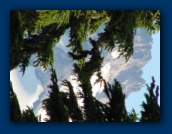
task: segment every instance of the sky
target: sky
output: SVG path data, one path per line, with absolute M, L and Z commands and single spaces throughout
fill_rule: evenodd
M 41 86 L 41 82 L 38 80 L 37 79 L 35 75 L 35 71 L 34 67 L 29 66 L 26 70 L 24 77 L 22 77 L 22 73 L 19 72 L 19 69 L 12 70 L 10 73 L 10 80 L 12 81 L 14 89 L 17 95 L 21 109 L 22 110 L 26 109 L 26 105 L 32 106 L 32 103 L 38 99 L 39 94 L 43 92 L 43 87 Z M 144 66 L 143 71 L 143 77 L 148 85 L 152 82 L 151 77 L 154 76 L 155 78 L 156 84 L 160 86 L 160 32 L 159 32 L 156 34 L 152 35 L 153 39 L 152 50 L 152 59 Z M 144 94 L 145 93 L 147 92 L 147 89 L 145 85 L 140 91 L 130 94 L 126 100 L 126 107 L 128 112 L 130 112 L 133 107 L 137 113 L 140 113 L 141 108 L 140 104 L 141 106 L 142 101 L 145 101 Z M 62 45 L 68 44 L 66 43 L 69 41 L 65 40 L 67 35 L 65 35 L 61 37 L 65 39 L 62 39 L 59 43 Z M 65 49 L 64 51 L 70 51 L 66 49 Z M 159 101 L 160 103 L 160 98 Z
M 143 76 L 141 76 L 145 79 L 146 83 L 146 84 L 150 85 L 151 81 L 152 83 L 152 78 L 150 77 L 154 76 L 155 80 L 155 84 L 160 86 L 160 32 L 157 33 L 152 35 L 153 41 L 151 53 L 152 57 L 152 59 L 144 66 L 143 71 Z M 135 109 L 136 113 L 140 113 L 142 101 L 145 101 L 144 93 L 148 93 L 146 85 L 145 87 L 141 88 L 141 90 L 137 92 L 130 94 L 126 100 L 126 106 L 128 113 L 133 108 Z M 160 97 L 159 99 L 159 105 L 160 103 Z

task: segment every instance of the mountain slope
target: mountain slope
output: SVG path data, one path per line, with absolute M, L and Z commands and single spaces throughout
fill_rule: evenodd
M 103 52 L 101 56 L 104 56 L 104 62 L 102 66 L 102 74 L 106 81 L 110 82 L 108 83 L 113 83 L 115 78 L 116 79 L 122 84 L 123 90 L 123 91 L 126 95 L 126 97 L 133 92 L 139 91 L 145 84 L 145 80 L 142 77 L 143 72 L 142 69 L 148 62 L 151 58 L 152 38 L 152 37 L 148 35 L 146 31 L 143 29 L 138 29 L 136 35 L 134 39 L 134 53 L 132 57 L 130 58 L 128 62 L 126 62 L 126 61 L 123 57 L 117 58 L 118 56 L 117 48 L 113 49 L 114 50 L 110 53 Z M 64 50 L 60 47 L 64 47 L 64 44 L 63 46 L 54 48 L 54 52 L 55 58 L 54 67 L 56 71 L 58 77 L 60 88 L 62 91 L 64 87 L 60 86 L 61 80 L 67 79 L 70 80 L 74 88 L 75 92 L 79 90 L 80 90 L 80 88 L 75 80 L 71 80 L 75 77 L 71 75 L 72 71 L 72 65 L 74 61 L 73 61 L 68 57 L 67 52 L 68 51 L 62 51 Z M 36 68 L 35 71 L 39 80 L 41 81 L 45 92 L 40 95 L 39 100 L 34 103 L 34 109 L 37 114 L 38 111 L 41 107 L 41 101 L 47 97 L 48 95 L 48 91 L 47 87 L 50 83 L 50 74 L 48 71 L 44 73 L 42 72 L 41 68 Z M 103 91 L 103 84 L 98 83 L 94 85 L 95 79 L 96 81 L 96 77 L 94 74 L 91 79 L 93 94 L 96 98 L 103 102 L 104 102 L 108 101 L 105 95 L 102 91 Z M 91 45 L 87 42 L 84 43 L 85 48 L 89 49 Z M 92 36 L 94 39 L 96 35 Z M 79 100 L 80 105 L 82 105 L 80 101 Z

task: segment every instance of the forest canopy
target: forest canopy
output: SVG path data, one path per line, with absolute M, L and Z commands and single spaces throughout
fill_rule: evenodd
M 96 44 L 96 47 L 106 49 L 104 50 L 110 51 L 114 48 L 116 44 L 119 44 L 119 49 L 120 55 L 124 56 L 128 60 L 133 53 L 133 38 L 135 34 L 136 29 L 140 27 L 145 28 L 151 34 L 159 31 L 160 27 L 160 10 L 11 10 L 10 15 L 10 70 L 11 70 L 19 66 L 21 68 L 21 72 L 24 73 L 27 66 L 28 66 L 31 55 L 37 54 L 37 60 L 34 62 L 35 66 L 43 66 L 45 70 L 50 65 L 54 62 L 53 51 L 52 49 L 55 45 L 60 39 L 67 29 L 70 29 L 70 42 L 67 47 L 69 47 L 74 54 L 79 55 L 83 49 L 82 43 L 88 39 L 89 35 L 95 32 L 102 23 L 105 23 L 105 32 L 99 34 L 99 39 L 92 44 Z
M 150 87 L 148 86 L 149 94 L 145 95 L 147 102 L 143 104 L 142 116 L 139 120 L 134 110 L 129 113 L 126 111 L 125 104 L 125 96 L 122 91 L 122 87 L 118 81 L 114 79 L 114 84 L 111 85 L 105 81 L 101 74 L 101 67 L 104 59 L 101 55 L 101 49 L 110 52 L 118 45 L 118 49 L 119 55 L 125 57 L 127 62 L 132 55 L 134 50 L 133 40 L 136 33 L 136 29 L 141 28 L 145 28 L 150 35 L 160 31 L 160 10 L 10 10 L 10 71 L 18 67 L 19 67 L 23 75 L 29 64 L 30 58 L 33 54 L 37 54 L 37 58 L 34 62 L 34 66 L 42 66 L 46 70 L 51 66 L 51 78 L 52 84 L 48 85 L 48 90 L 50 88 L 49 97 L 42 102 L 43 108 L 47 111 L 47 115 L 51 118 L 45 120 L 48 122 L 68 122 L 69 118 L 74 122 L 106 122 L 104 121 L 113 122 L 126 122 L 147 121 L 160 121 L 160 107 L 157 102 L 158 94 L 158 86 L 154 95 L 153 89 L 155 88 L 155 81 L 152 77 L 152 83 Z M 73 65 L 74 69 L 72 73 L 76 74 L 82 91 L 77 94 L 73 93 L 73 88 L 71 84 L 68 80 L 63 80 L 63 85 L 67 87 L 68 91 L 67 93 L 59 91 L 59 86 L 57 85 L 58 77 L 53 67 L 54 57 L 53 49 L 56 43 L 58 43 L 61 37 L 65 32 L 66 30 L 70 30 L 69 35 L 70 39 L 67 47 L 71 50 L 68 54 L 71 58 L 76 61 Z M 10 98 L 11 108 L 16 109 L 14 114 L 11 113 L 11 121 L 21 121 L 36 122 L 38 121 L 30 107 L 25 111 L 21 112 L 17 97 L 12 88 L 12 82 L 10 85 Z M 110 103 L 104 104 L 102 103 L 92 96 L 92 87 L 90 82 L 90 78 L 95 72 L 98 77 L 97 82 L 103 82 L 105 86 L 104 90 Z M 95 33 L 101 24 L 105 25 L 104 32 L 98 34 L 98 39 L 96 40 L 89 38 L 91 34 Z M 83 43 L 88 40 L 92 46 L 92 50 L 84 50 Z M 83 98 L 84 107 L 82 108 L 78 107 L 77 97 Z M 86 61 L 87 55 L 90 55 L 90 60 Z M 149 109 L 153 107 L 155 111 Z

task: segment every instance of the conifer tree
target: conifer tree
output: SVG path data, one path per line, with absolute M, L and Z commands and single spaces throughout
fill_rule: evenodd
M 62 85 L 66 86 L 68 91 L 67 96 L 63 96 L 66 98 L 63 98 L 64 102 L 63 100 L 64 104 L 68 107 L 69 115 L 70 119 L 71 117 L 72 122 L 79 122 L 83 121 L 83 117 L 82 112 L 78 105 L 77 98 L 73 90 L 73 86 L 71 84 L 68 80 L 64 80 Z
M 96 10 L 82 10 L 78 11 L 74 10 L 75 11 L 71 11 L 70 26 L 70 42 L 68 46 L 69 47 L 71 48 L 74 53 L 79 54 L 77 53 L 83 50 L 83 48 L 82 43 L 85 42 L 89 35 L 90 35 L 95 32 L 102 23 L 107 20 L 106 16 L 106 12 L 104 10 L 100 11 Z M 77 26 L 76 24 L 77 21 Z
M 33 109 L 28 106 L 27 105 L 27 109 L 23 110 L 22 113 L 22 122 L 38 122 L 38 119 L 35 115 L 33 111 Z
M 101 115 L 97 113 L 100 113 L 100 107 L 97 107 L 95 99 L 92 94 L 92 88 L 90 80 L 92 75 L 97 72 L 101 73 L 100 72 L 100 70 L 103 60 L 103 59 L 101 56 L 101 52 L 100 52 L 98 47 L 97 46 L 92 44 L 93 46 L 93 48 L 88 52 L 91 56 L 90 60 L 87 62 L 83 62 L 81 65 L 79 60 L 77 65 L 75 62 L 74 67 L 74 73 L 78 76 L 78 80 L 79 80 L 81 84 L 79 85 L 82 89 L 83 98 L 84 108 L 84 115 L 85 121 L 91 122 L 102 121 L 102 118 L 98 115 Z M 80 52 L 80 55 L 84 54 L 85 51 L 84 50 Z M 70 56 L 73 56 L 75 59 L 74 54 Z M 76 54 L 75 56 L 77 56 Z
M 126 119 L 127 122 L 137 122 L 139 118 L 138 119 L 138 114 L 136 113 L 134 109 L 132 109 L 131 112 L 128 112 L 128 115 Z
M 141 27 L 146 28 L 150 34 L 154 33 L 160 29 L 160 10 L 15 10 L 10 11 L 10 44 L 11 42 L 10 51 L 10 71 L 18 66 L 19 66 L 23 75 L 28 65 L 30 57 L 34 54 L 37 54 L 37 60 L 33 62 L 35 66 L 42 66 L 46 70 L 54 61 L 53 52 L 53 48 L 67 29 L 70 29 L 70 40 L 68 46 L 71 50 L 68 54 L 72 59 L 78 61 L 74 65 L 74 73 L 78 76 L 78 80 L 82 84 L 78 85 L 82 88 L 81 96 L 82 94 L 84 106 L 83 115 L 77 104 L 77 100 L 70 82 L 64 81 L 65 86 L 69 89 L 68 93 L 60 92 L 57 83 L 57 77 L 54 69 L 50 70 L 52 71 L 51 79 L 52 83 L 48 86 L 51 90 L 49 92 L 50 97 L 43 101 L 43 108 L 46 109 L 47 113 L 50 118 L 46 121 L 68 122 L 69 117 L 74 121 L 118 121 L 116 122 L 125 121 L 137 121 L 137 116 L 134 110 L 129 113 L 128 114 L 125 108 L 125 96 L 122 92 L 121 84 L 117 81 L 115 81 L 115 85 L 110 85 L 109 83 L 105 83 L 105 92 L 109 99 L 109 103 L 105 104 L 101 103 L 92 96 L 92 88 L 90 80 L 93 74 L 96 73 L 98 77 L 97 82 L 103 81 L 100 70 L 104 59 L 101 56 L 101 51 L 102 49 L 110 51 L 117 45 L 120 56 L 124 56 L 128 60 L 133 53 L 133 41 L 136 29 Z M 159 107 L 157 103 L 158 87 L 155 96 L 153 92 L 154 84 L 154 80 L 150 88 L 148 85 L 149 95 L 146 94 L 147 103 L 143 103 L 143 108 L 141 121 L 159 121 L 160 116 Z M 21 120 L 21 111 L 15 94 L 12 89 L 12 85 L 10 83 L 10 97 L 11 107 L 16 106 L 14 111 L 10 111 L 11 119 L 13 121 L 17 121 Z M 98 40 L 89 39 L 90 42 L 93 48 L 90 50 L 84 50 L 83 44 L 91 34 L 95 32 L 103 22 L 105 26 L 104 32 L 98 34 Z M 32 115 L 32 122 L 35 118 L 32 109 L 28 108 L 22 115 L 25 121 L 29 121 L 28 117 Z M 85 61 L 89 54 L 90 57 L 89 61 Z M 154 109 L 154 111 L 150 110 L 152 104 Z M 13 114 L 13 112 L 18 113 L 18 115 Z M 78 114 L 77 116 L 76 110 Z
M 110 83 L 103 82 L 105 83 L 105 87 L 104 91 L 108 98 L 109 102 L 107 104 L 106 108 L 104 112 L 106 113 L 107 121 L 112 122 L 123 122 L 127 121 L 127 115 L 128 117 L 127 112 L 125 106 L 125 95 L 123 94 L 121 84 L 116 80 L 115 79 L 115 84 L 113 85 L 108 84 Z
M 31 55 L 36 54 L 37 54 L 38 59 L 34 62 L 35 66 L 39 66 L 37 65 L 43 66 L 45 70 L 47 69 L 49 65 L 53 63 L 53 48 L 56 42 L 58 42 L 60 38 L 64 33 L 67 28 L 68 30 L 68 26 L 62 26 L 57 29 L 57 24 L 51 24 L 44 27 L 41 30 L 37 29 L 36 33 L 34 29 L 36 23 L 39 19 L 39 13 L 31 10 L 18 10 L 16 11 L 12 10 L 10 16 L 11 21 L 10 26 L 10 40 L 11 45 L 10 50 L 10 71 L 18 66 L 21 68 L 21 72 L 24 74 L 25 71 L 27 66 L 28 66 Z M 29 17 L 33 17 L 35 19 L 28 20 Z
M 43 103 L 43 107 L 46 111 L 49 118 L 50 119 L 46 119 L 47 122 L 68 122 L 69 120 L 68 110 L 66 105 L 64 105 L 62 98 L 61 99 L 59 88 L 57 84 L 57 77 L 54 69 L 52 67 L 51 72 L 52 72 L 51 77 L 52 85 L 51 83 L 48 87 L 52 90 L 49 90 L 49 97 L 47 99 L 43 100 L 42 105 Z
M 10 70 L 11 70 L 19 65 L 21 61 L 22 58 L 23 60 L 23 54 L 19 53 L 18 52 L 19 49 L 22 49 L 23 35 L 24 32 L 26 28 L 25 28 L 23 20 L 21 20 L 21 16 L 19 11 L 15 11 L 14 10 L 10 11 Z
M 160 25 L 160 11 L 158 10 L 108 10 L 107 13 L 109 17 L 110 18 L 108 22 L 105 23 L 105 32 L 99 34 L 99 38 L 98 43 L 101 44 L 102 47 L 109 51 L 111 51 L 116 45 L 117 44 L 119 48 L 118 50 L 120 53 L 120 57 L 121 55 L 123 56 L 128 60 L 133 53 L 133 40 L 135 33 L 136 29 L 142 27 L 142 28 L 146 28 L 149 33 L 151 34 L 156 32 L 159 31 Z
M 39 29 L 43 28 L 52 24 L 57 24 L 57 27 L 55 28 L 58 28 L 62 26 L 67 25 L 69 24 L 70 18 L 71 10 L 39 10 L 37 11 L 38 13 L 38 19 L 39 17 L 38 21 L 34 22 L 36 23 L 35 25 L 35 29 Z
M 18 101 L 17 96 L 13 90 L 12 84 L 10 80 L 10 121 L 15 122 L 20 122 L 21 120 L 21 113 L 20 106 Z
M 142 104 L 142 108 L 143 108 L 141 112 L 141 117 L 140 121 L 143 122 L 159 122 L 160 120 L 160 107 L 158 103 L 159 91 L 159 86 L 156 87 L 156 90 L 155 87 L 155 81 L 153 76 L 152 78 L 152 82 L 150 86 L 147 85 L 148 93 L 147 95 L 147 93 L 145 94 L 146 102 L 147 103 L 143 102 Z M 155 90 L 154 92 L 154 88 Z
M 115 43 L 119 45 L 119 49 L 120 55 L 122 55 L 128 60 L 133 53 L 133 39 L 135 32 L 136 28 L 142 27 L 146 28 L 149 33 L 153 33 L 159 30 L 160 26 L 160 14 L 159 10 L 15 10 L 17 11 L 12 10 L 10 13 L 10 41 L 11 45 L 10 50 L 10 71 L 19 65 L 21 68 L 21 72 L 25 73 L 24 72 L 29 63 L 29 59 L 32 54 L 38 54 L 38 59 L 35 63 L 35 65 L 40 65 L 47 69 L 48 65 L 52 64 L 53 60 L 52 48 L 54 47 L 55 43 L 59 41 L 60 37 L 64 34 L 65 30 L 70 29 L 70 41 L 68 46 L 72 51 L 74 53 L 78 55 L 83 49 L 82 43 L 85 42 L 89 35 L 95 32 L 102 23 L 105 23 L 105 28 L 104 32 L 99 34 L 99 38 L 96 44 L 109 51 L 115 47 Z M 79 62 L 84 62 L 83 59 Z

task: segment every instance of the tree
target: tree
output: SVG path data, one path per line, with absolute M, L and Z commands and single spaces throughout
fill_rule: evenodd
M 68 91 L 68 93 L 64 93 L 64 92 L 60 94 L 67 94 L 67 96 L 65 95 L 63 96 L 63 100 L 64 104 L 68 107 L 69 115 L 70 119 L 71 117 L 72 122 L 79 122 L 83 121 L 83 114 L 81 110 L 78 105 L 77 98 L 73 90 L 73 88 L 71 84 L 68 80 L 64 80 L 62 85 L 66 86 Z
M 21 15 L 19 11 L 15 11 L 14 10 L 10 11 L 10 70 L 11 70 L 19 65 L 24 58 L 24 54 L 23 56 L 20 52 L 19 54 L 18 51 L 19 48 L 21 48 L 21 45 L 23 41 L 23 36 L 25 29 L 26 31 L 26 26 L 25 28 L 24 23 L 22 19 L 21 20 Z M 16 55 L 17 52 L 18 54 Z
M 83 10 L 77 11 L 73 10 L 75 11 L 71 11 L 70 24 L 70 42 L 68 46 L 74 53 L 79 54 L 77 53 L 83 50 L 83 48 L 82 43 L 85 42 L 89 35 L 90 35 L 95 32 L 102 23 L 107 20 L 106 15 L 106 11 L 102 10 L 103 11 L 97 10 Z M 77 21 L 77 26 L 76 24 Z
M 131 112 L 128 113 L 128 116 L 126 120 L 128 122 L 137 122 L 139 118 L 138 119 L 138 114 L 136 113 L 134 109 L 132 109 Z
M 84 115 L 85 121 L 91 122 L 102 121 L 102 118 L 98 115 L 100 115 L 100 108 L 96 103 L 96 101 L 92 94 L 92 88 L 90 80 L 92 75 L 97 72 L 101 73 L 100 72 L 100 70 L 103 60 L 102 56 L 101 58 L 101 53 L 98 48 L 97 46 L 92 44 L 93 46 L 93 48 L 89 51 L 86 52 L 91 56 L 91 57 L 89 61 L 87 62 L 80 62 L 82 59 L 78 61 L 79 62 L 74 64 L 74 68 L 73 72 L 78 76 L 78 82 L 79 80 L 81 84 L 79 85 L 82 89 L 82 93 L 81 93 L 83 97 L 84 109 Z M 80 55 L 81 59 L 83 56 L 81 55 L 85 54 L 86 51 L 82 50 L 81 52 L 80 50 Z M 73 58 L 74 60 L 77 55 L 73 54 L 72 54 L 71 55 Z
M 33 109 L 28 106 L 27 105 L 27 109 L 22 111 L 22 122 L 38 122 L 38 119 L 35 115 L 33 111 Z
M 13 90 L 12 84 L 10 80 L 10 121 L 15 122 L 20 122 L 21 120 L 21 113 L 20 106 L 18 101 L 17 96 Z
M 59 88 L 57 84 L 57 77 L 54 69 L 52 67 L 51 72 L 52 72 L 51 77 L 52 85 L 51 83 L 48 87 L 52 90 L 49 90 L 49 97 L 42 102 L 43 106 L 42 106 L 46 111 L 49 118 L 50 119 L 46 119 L 47 122 L 68 122 L 69 118 L 67 106 L 65 105 L 64 104 L 62 99 L 60 95 Z
M 99 37 L 96 44 L 98 44 L 99 48 L 103 48 L 108 51 L 110 51 L 118 44 L 120 55 L 122 55 L 128 60 L 133 53 L 133 36 L 134 38 L 136 28 L 143 27 L 147 29 L 150 34 L 155 32 L 160 29 L 160 10 L 15 10 L 11 10 L 10 15 L 10 41 L 11 45 L 10 50 L 10 71 L 20 65 L 21 69 L 21 72 L 25 72 L 27 66 L 28 66 L 31 55 L 37 54 L 38 58 L 35 62 L 36 67 L 37 65 L 43 66 L 45 70 L 53 63 L 53 52 L 52 50 L 55 44 L 59 41 L 60 37 L 64 34 L 65 30 L 70 29 L 70 41 L 67 47 L 71 49 L 74 54 L 78 55 L 83 49 L 82 43 L 86 41 L 89 36 L 95 32 L 102 23 L 106 24 L 104 32 L 99 34 Z M 83 58 L 81 61 L 83 62 Z
M 141 112 L 141 117 L 140 121 L 143 122 L 159 122 L 160 120 L 160 107 L 158 103 L 159 91 L 159 86 L 156 87 L 155 93 L 154 94 L 155 85 L 155 81 L 153 76 L 152 78 L 152 82 L 150 86 L 147 85 L 148 93 L 149 94 L 145 94 L 146 102 L 147 103 L 143 102 L 142 105 L 143 110 Z
M 24 74 L 25 71 L 27 66 L 28 66 L 30 57 L 34 54 L 37 54 L 38 59 L 34 62 L 35 66 L 39 66 L 37 65 L 43 66 L 45 70 L 47 69 L 49 65 L 53 63 L 53 48 L 56 42 L 58 42 L 60 38 L 64 33 L 67 28 L 68 30 L 68 26 L 62 26 L 57 29 L 57 24 L 52 23 L 52 24 L 46 26 L 41 29 L 36 29 L 38 31 L 35 31 L 35 28 L 36 23 L 39 19 L 39 13 L 35 11 L 29 10 L 19 10 L 15 11 L 13 9 L 10 13 L 10 39 L 11 43 L 10 50 L 10 71 L 18 66 L 21 68 L 21 72 Z M 28 18 L 30 18 L 33 17 L 29 22 Z
M 67 25 L 69 24 L 71 11 L 69 10 L 39 10 L 37 11 L 38 15 L 38 19 L 39 18 L 35 23 L 35 29 L 38 30 L 36 29 L 41 29 L 52 24 L 57 24 L 57 27 L 55 28 L 58 28 L 62 26 Z
M 104 91 L 108 98 L 109 102 L 107 104 L 104 112 L 105 112 L 107 120 L 106 118 L 106 120 L 110 122 L 123 122 L 127 121 L 127 115 L 128 117 L 127 112 L 125 106 L 125 96 L 122 91 L 122 87 L 120 83 L 116 80 L 115 79 L 115 84 L 111 86 L 109 83 L 104 82 L 105 84 L 105 86 Z
M 92 94 L 92 86 L 90 80 L 93 74 L 96 73 L 98 77 L 97 82 L 105 81 L 101 75 L 101 68 L 103 61 L 103 57 L 101 57 L 101 50 L 105 50 L 109 52 L 117 46 L 121 56 L 124 56 L 128 60 L 133 53 L 133 41 L 136 29 L 143 26 L 151 34 L 159 30 L 160 28 L 160 10 L 15 10 L 10 11 L 10 44 L 11 42 L 10 51 L 10 70 L 11 70 L 19 66 L 23 75 L 28 65 L 30 57 L 34 54 L 37 54 L 37 60 L 33 61 L 35 66 L 42 66 L 46 70 L 54 61 L 53 48 L 67 29 L 70 29 L 70 40 L 67 46 L 71 50 L 68 54 L 72 59 L 77 61 L 74 65 L 74 74 L 77 75 L 82 90 L 79 95 L 83 97 L 84 108 L 81 111 L 77 103 L 77 99 L 73 91 L 73 87 L 69 81 L 63 81 L 63 84 L 68 87 L 68 92 L 60 92 L 57 83 L 57 77 L 54 69 L 51 70 L 51 79 L 52 83 L 48 87 L 50 88 L 49 97 L 42 102 L 44 108 L 47 112 L 47 114 L 50 118 L 46 121 L 53 122 L 55 121 L 60 122 L 69 122 L 69 117 L 74 121 L 87 121 L 91 122 L 110 121 L 115 121 L 119 122 L 128 121 L 137 121 L 137 115 L 133 109 L 129 114 L 125 108 L 125 96 L 122 92 L 121 84 L 115 80 L 115 84 L 111 85 L 105 82 L 105 92 L 109 100 L 109 104 L 104 104 L 98 101 Z M 147 102 L 142 104 L 144 109 L 142 112 L 143 117 L 142 117 L 141 121 L 145 121 L 147 120 L 152 121 L 155 115 L 157 121 L 159 116 L 158 107 L 155 102 L 155 96 L 152 92 L 153 88 L 151 84 L 150 91 L 150 95 L 145 95 Z M 95 32 L 103 22 L 105 26 L 104 32 L 98 34 L 98 39 L 94 40 L 88 36 Z M 17 105 L 16 110 L 19 114 L 16 120 L 18 120 L 21 114 L 15 93 L 10 88 L 10 94 L 14 99 L 12 104 Z M 33 117 L 32 122 L 35 118 L 32 109 L 28 108 L 22 115 L 25 121 L 31 116 Z M 91 50 L 84 50 L 83 43 L 88 39 L 92 46 Z M 155 105 L 155 113 L 148 111 L 151 105 Z M 86 61 L 89 54 L 90 60 Z M 155 95 L 158 96 L 158 90 Z M 78 112 L 77 116 L 76 110 Z
M 136 29 L 142 27 L 142 28 L 146 28 L 149 33 L 151 34 L 156 32 L 159 31 L 160 25 L 160 11 L 158 10 L 108 10 L 107 13 L 110 19 L 109 20 L 109 21 L 105 23 L 105 32 L 99 34 L 99 40 L 97 41 L 100 45 L 101 46 L 107 50 L 110 51 L 116 46 L 117 43 L 118 47 L 118 50 L 122 56 L 123 56 L 128 60 L 133 53 L 133 38 L 135 34 Z

